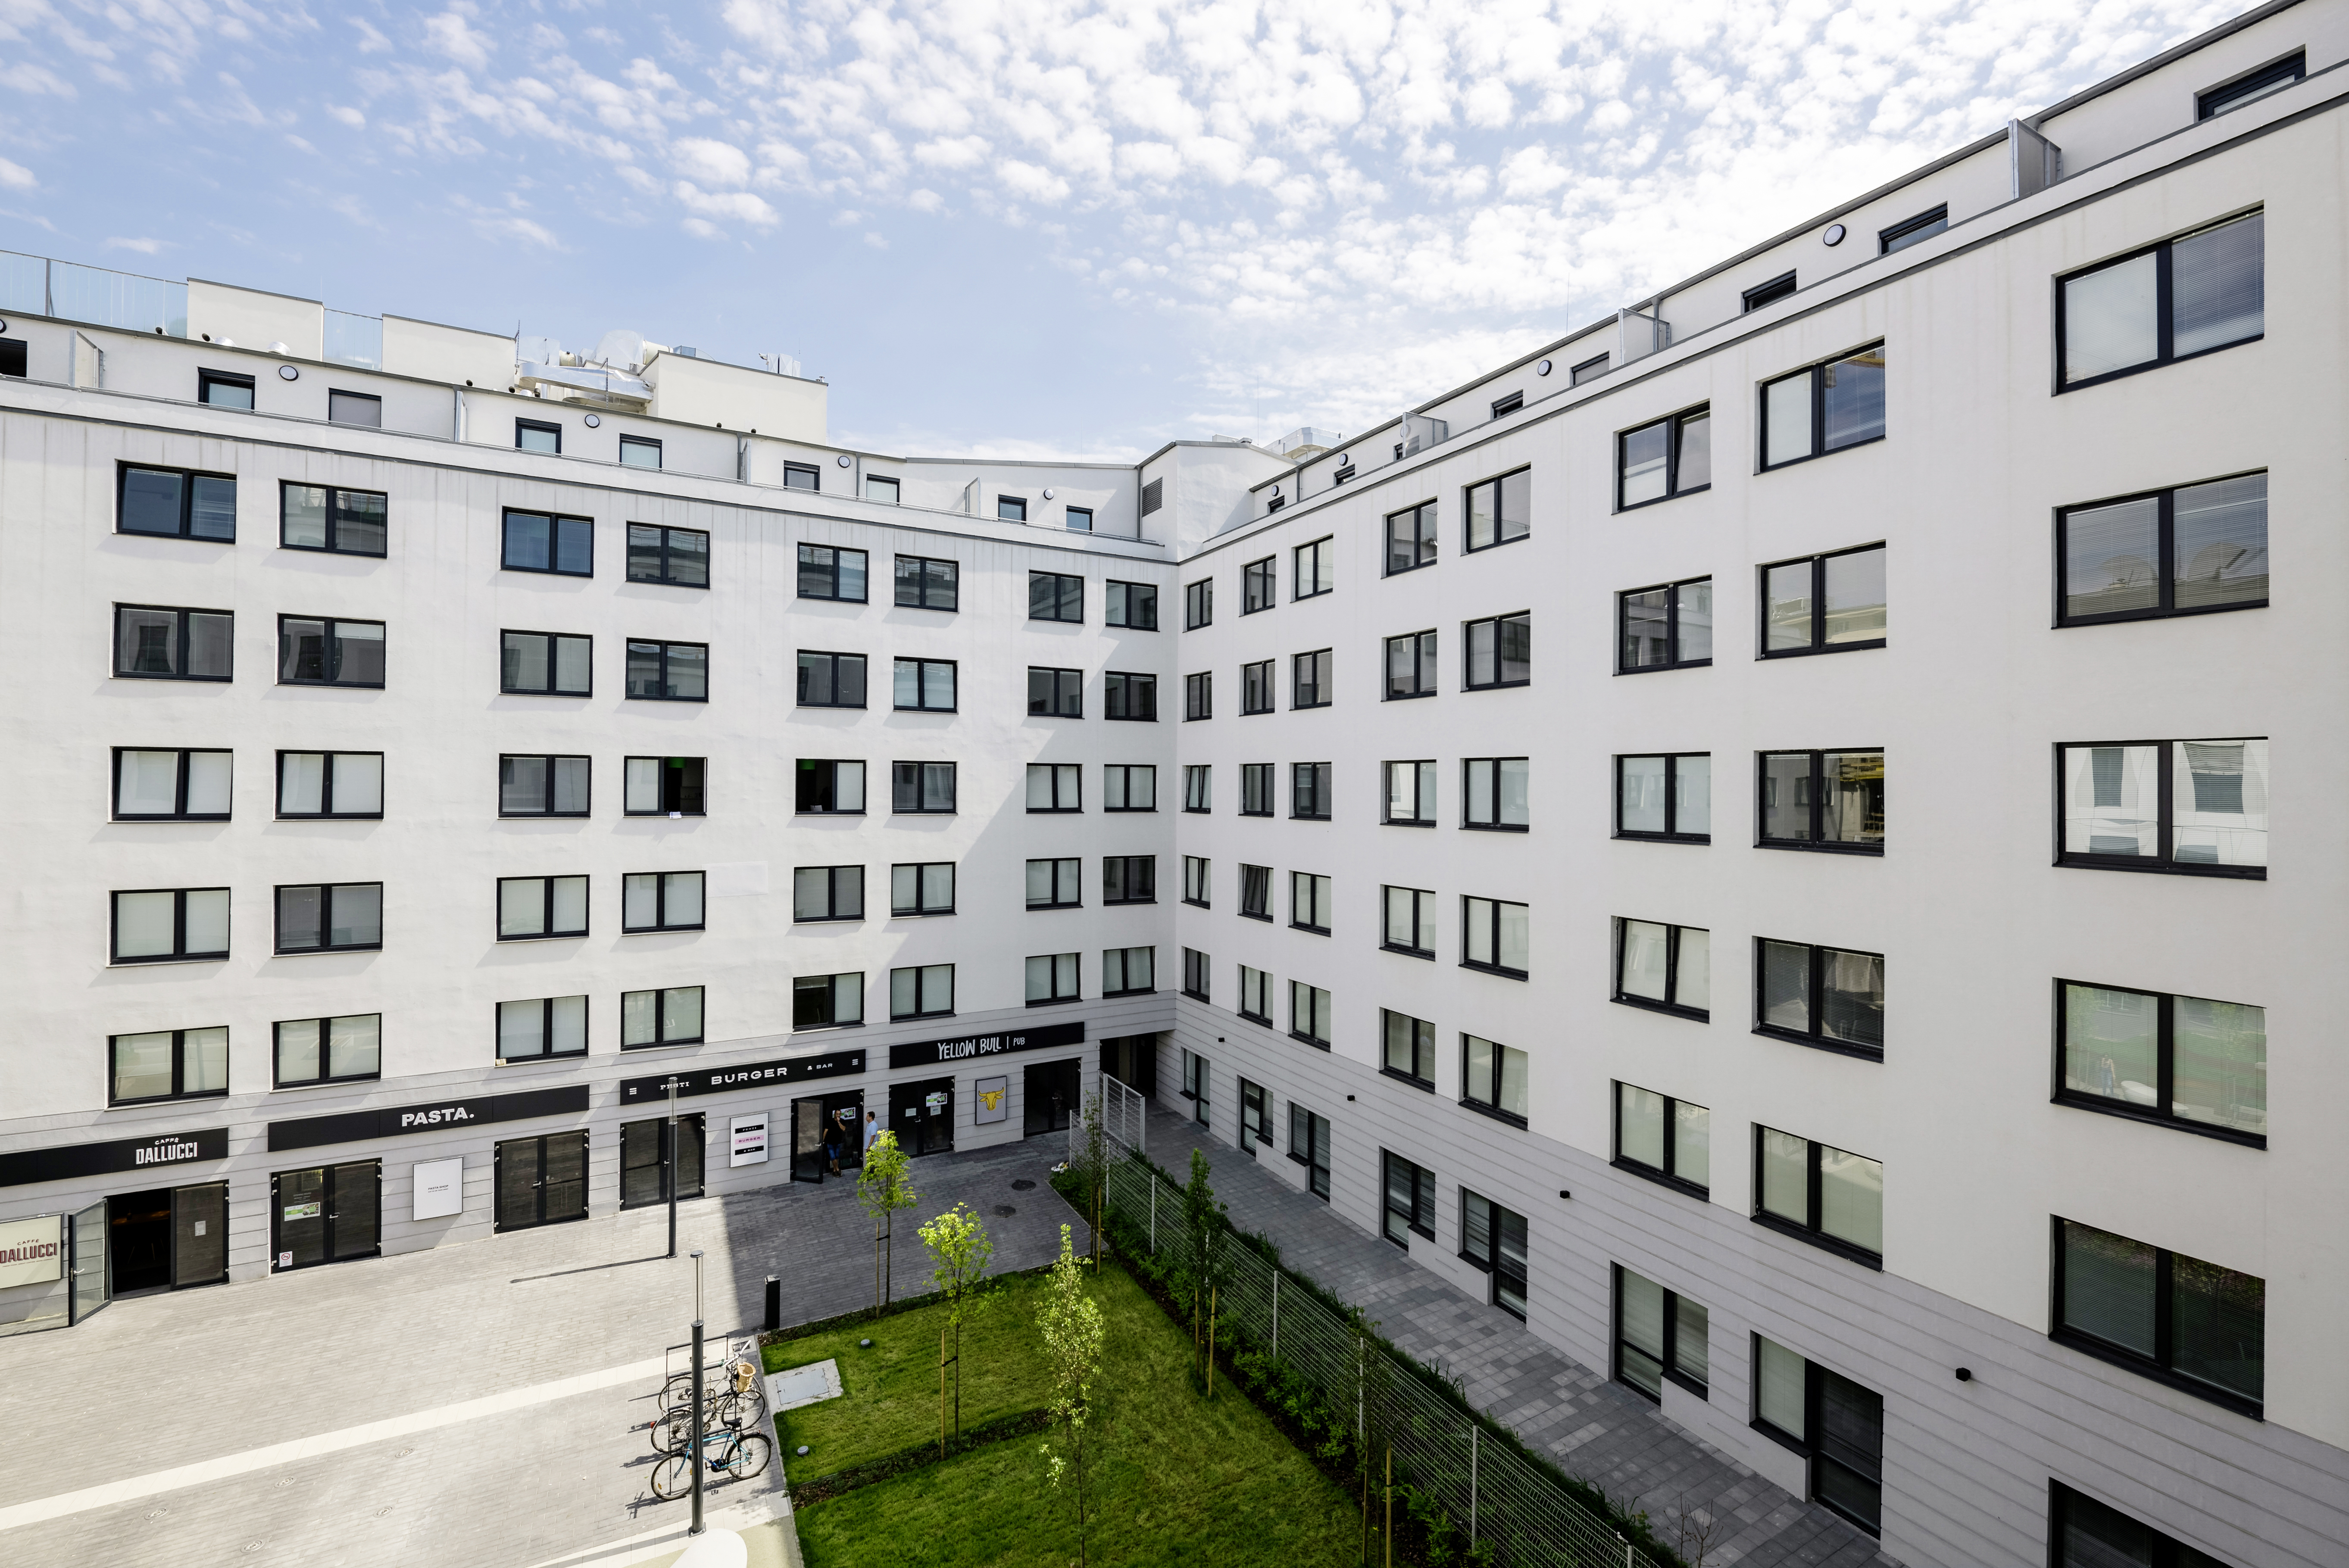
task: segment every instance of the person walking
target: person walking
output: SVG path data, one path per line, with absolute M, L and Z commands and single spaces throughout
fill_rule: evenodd
M 876 1113 L 869 1109 L 865 1113 L 865 1125 L 864 1130 L 864 1150 L 868 1156 L 874 1143 L 879 1135 L 881 1130 L 877 1123 Z
M 828 1162 L 830 1175 L 841 1175 L 841 1159 L 845 1138 L 843 1129 L 836 1119 L 828 1121 L 823 1139 L 823 1148 Z

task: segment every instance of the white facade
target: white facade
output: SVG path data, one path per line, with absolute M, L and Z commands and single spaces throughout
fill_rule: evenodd
M 590 1212 L 620 1202 L 621 1080 L 864 1049 L 865 1072 L 704 1095 L 711 1191 L 781 1180 L 781 1164 L 725 1166 L 729 1119 L 766 1111 L 782 1160 L 792 1099 L 952 1078 L 960 1148 L 1022 1136 L 1024 1068 L 1146 1036 L 1162 1100 L 1205 1058 L 1212 1132 L 1237 1141 L 1244 1080 L 1265 1093 L 1268 1168 L 1309 1183 L 1290 1152 L 1292 1107 L 1326 1119 L 1332 1207 L 1383 1231 L 1389 1153 L 1433 1173 L 1432 1222 L 1405 1241 L 1425 1265 L 1482 1295 L 1490 1274 L 1465 1259 L 1468 1193 L 1524 1217 L 1526 1321 L 1590 1367 L 1616 1369 L 1620 1268 L 1706 1309 L 1709 1375 L 1660 1385 L 1665 1415 L 1800 1496 L 1822 1486 L 1771 1394 L 1764 1341 L 1881 1398 L 1880 1531 L 1889 1555 L 1920 1565 L 2047 1561 L 2063 1487 L 2229 1563 L 2339 1563 L 2349 1538 L 2349 1365 L 2334 1341 L 2349 1284 L 2349 1179 L 2329 1154 L 2349 1086 L 2324 1019 L 2343 1015 L 2338 888 L 2349 845 L 2314 796 L 2349 760 L 2326 717 L 2343 634 L 2323 584 L 2349 575 L 2337 467 L 2349 278 L 2340 261 L 2349 8 L 2313 2 L 2264 9 L 1373 430 L 1295 463 L 1243 444 L 1174 444 L 1132 469 L 899 459 L 826 445 L 819 385 L 668 356 L 636 400 L 535 397 L 481 370 L 500 338 L 402 322 L 370 369 L 196 341 L 15 313 L 30 378 L 0 387 L 0 624 L 16 653 L 5 802 L 20 829 L 0 916 L 13 954 L 0 1157 L 224 1128 L 224 1159 L 0 1185 L 0 1220 L 78 1210 L 113 1194 L 226 1180 L 231 1278 L 270 1269 L 272 1174 L 320 1161 L 382 1160 L 386 1251 L 488 1233 L 497 1140 L 585 1128 Z M 2261 740 L 2264 804 L 2273 869 L 2151 876 L 2056 861 L 2060 746 Z M 2055 542 L 2068 507 L 2256 474 L 2281 588 L 2228 613 L 2064 624 Z M 2232 1139 L 2061 1088 L 2060 982 L 2263 1009 L 2261 1119 Z M 2094 386 L 2063 380 L 2058 279 L 2256 213 L 2265 329 Z M 2137 1359 L 2057 1332 L 2062 1221 L 2162 1251 L 2172 1278 L 2225 1270 L 2259 1305 L 2216 1377 L 2193 1375 L 2178 1333 Z M 1759 842 L 1762 753 L 1881 752 L 1881 853 L 1807 852 Z M 1880 1050 L 1757 1032 L 1759 941 L 1882 956 Z M 1881 545 L 1882 644 L 1765 658 L 1764 566 Z M 1859 1246 L 1756 1220 L 1764 1129 L 1880 1165 L 1880 1243 Z M 1864 350 L 1882 365 L 1882 437 L 1786 466 L 1764 462 L 1764 384 Z M 235 802 L 226 821 L 110 820 L 112 748 L 230 748 Z M 106 626 L 118 603 L 233 611 L 233 681 L 119 678 Z M 109 964 L 109 891 L 229 887 L 230 955 L 176 964 Z M 109 1106 L 109 1036 L 227 1026 L 227 1095 Z M 574 1087 L 588 1109 L 270 1151 L 272 1123 Z M 120 532 L 123 464 L 235 476 L 234 543 Z M 1616 1001 L 1619 920 L 1709 933 L 1709 1006 L 1676 1014 Z M 1709 757 L 1710 840 L 1618 836 L 1618 758 Z M 272 811 L 277 751 L 382 751 L 381 820 L 285 821 Z M 379 690 L 274 683 L 279 616 L 348 616 L 387 627 Z M 1620 593 L 1708 578 L 1711 662 L 1621 673 Z M 1618 1084 L 1709 1110 L 1710 1172 L 1676 1188 L 1619 1161 Z M 379 951 L 274 954 L 274 888 L 381 882 Z M 274 1022 L 380 1012 L 379 1079 L 273 1088 Z M 279 548 L 283 481 L 383 493 L 390 543 L 381 560 Z M 1622 437 L 1702 408 L 1710 484 L 1622 507 Z M 593 696 L 502 693 L 502 632 L 593 636 Z M 585 1056 L 497 1065 L 497 1003 L 586 995 Z M 498 878 L 587 876 L 587 935 L 498 941 Z M 501 755 L 592 756 L 585 817 L 500 817 Z M 511 509 L 594 520 L 593 576 L 505 570 L 500 520 Z M 624 696 L 628 639 L 709 645 L 707 702 Z M 706 758 L 706 815 L 624 815 L 626 757 Z M 620 1049 L 623 993 L 704 986 L 702 1043 Z M 700 930 L 622 934 L 625 875 L 705 872 Z M 708 589 L 629 581 L 629 523 L 707 531 Z M 1478 831 L 1463 818 L 1465 760 L 1526 758 L 1524 831 Z M 895 1068 L 886 1047 L 1075 1023 L 1084 1045 Z M 1464 1036 L 1525 1053 L 1526 1110 L 1514 1120 L 1464 1104 Z M 1464 966 L 1467 899 L 1526 906 L 1526 975 Z M 794 701 L 801 650 L 864 654 L 869 707 L 823 709 Z M 1529 679 L 1469 690 L 1470 624 L 1526 615 Z M 794 921 L 794 867 L 864 865 L 863 921 Z M 793 814 L 801 758 L 866 762 L 864 815 Z M 861 973 L 862 1026 L 793 1030 L 794 978 Z M 954 862 L 954 914 L 888 918 L 891 865 Z M 866 552 L 867 603 L 802 596 L 802 545 Z M 891 969 L 953 965 L 953 1016 L 889 1021 Z M 1475 487 L 1523 471 L 1522 536 L 1468 551 Z M 889 764 L 953 762 L 953 813 L 890 813 Z M 1383 888 L 1433 893 L 1432 959 L 1383 948 Z M 953 713 L 893 709 L 892 660 L 952 661 Z M 1382 1011 L 1434 1026 L 1427 1084 L 1381 1072 Z M 1386 639 L 1434 633 L 1433 695 L 1386 701 Z M 200 285 L 240 345 L 314 306 Z M 1385 821 L 1383 765 L 1433 761 L 1432 826 Z M 895 603 L 896 556 L 957 562 L 955 612 Z M 412 1166 L 463 1159 L 463 1212 L 409 1221 Z M 1027 861 L 1077 858 L 1083 908 L 1030 910 Z M 1081 1000 L 1030 1006 L 1026 959 L 1078 952 Z M 1388 571 L 1391 514 L 1433 505 L 1433 561 Z M 1104 857 L 1154 857 L 1155 903 L 1103 905 Z M 1081 671 L 1082 717 L 1030 714 L 1032 667 Z M 1033 573 L 1083 578 L 1081 624 L 1030 617 Z M 1028 810 L 1033 764 L 1081 769 L 1081 812 Z M 1104 812 L 1107 769 L 1155 768 L 1154 812 Z M 1152 948 L 1154 989 L 1103 998 L 1103 954 Z M 2207 119 L 2208 95 L 2299 54 L 2302 74 Z M 1104 717 L 1112 674 L 1155 677 L 1154 723 Z M 1156 590 L 1156 630 L 1105 624 L 1112 582 Z M 1291 984 L 1328 993 L 1327 1049 L 1291 1037 Z M 1326 933 L 1292 923 L 1291 872 L 1330 879 Z M 1291 815 L 1297 764 L 1330 764 L 1329 820 Z M 197 402 L 200 369 L 252 377 L 254 411 Z M 381 397 L 381 429 L 327 421 L 330 389 Z M 1297 707 L 1295 656 L 1328 649 L 1330 699 Z M 1241 964 L 1271 977 L 1270 1025 L 1240 1016 Z M 1299 597 L 1298 550 L 1326 539 L 1329 592 Z M 1270 764 L 1274 814 L 1241 815 L 1243 768 Z M 1241 913 L 1242 866 L 1270 871 L 1269 924 Z M 515 449 L 515 419 L 562 426 L 561 455 Z M 1243 713 L 1244 668 L 1271 660 L 1273 710 Z M 1876 236 L 1940 206 L 1947 226 L 1889 251 Z M 976 1082 L 1006 1076 L 1007 1119 L 977 1120 Z M 1246 614 L 1245 568 L 1270 559 L 1273 602 Z M 622 434 L 661 442 L 660 470 L 620 465 Z M 1185 721 L 1185 678 L 1212 674 L 1212 717 Z M 1190 767 L 1209 769 L 1211 809 L 1181 810 Z M 1213 617 L 1185 630 L 1187 587 L 1207 581 Z M 1205 907 L 1183 902 L 1189 858 L 1207 861 Z M 1185 950 L 1206 955 L 1206 996 L 1184 995 Z M 1792 272 L 1793 292 L 1744 310 L 1746 294 Z

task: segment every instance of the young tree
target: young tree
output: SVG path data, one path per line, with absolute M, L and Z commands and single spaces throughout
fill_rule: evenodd
M 985 1274 L 992 1256 L 992 1242 L 979 1216 L 960 1202 L 920 1226 L 919 1233 L 933 1260 L 933 1284 L 947 1297 L 947 1315 L 953 1341 L 952 1362 L 955 1368 L 953 1430 L 959 1434 L 959 1331 L 967 1318 L 982 1306 Z
M 1085 1430 L 1092 1414 L 1090 1389 L 1100 1371 L 1105 1341 L 1105 1320 L 1100 1305 L 1086 1294 L 1082 1274 L 1071 1248 L 1071 1228 L 1061 1226 L 1061 1248 L 1038 1315 L 1051 1381 L 1052 1398 L 1049 1407 L 1053 1427 L 1041 1449 L 1051 1485 L 1071 1484 L 1078 1506 L 1080 1564 L 1086 1563 Z
M 1209 1181 L 1212 1167 L 1202 1150 L 1192 1150 L 1189 1181 L 1182 1191 L 1183 1237 L 1175 1261 L 1182 1289 L 1187 1291 L 1193 1306 L 1195 1355 L 1204 1350 L 1203 1367 L 1213 1360 L 1212 1326 L 1213 1304 L 1221 1284 L 1228 1282 L 1229 1260 L 1226 1246 L 1229 1229 L 1226 1205 L 1216 1199 Z M 1202 1323 L 1209 1326 L 1203 1346 L 1200 1331 Z
M 918 1197 L 909 1180 L 908 1159 L 898 1145 L 894 1131 L 885 1130 L 877 1135 L 858 1175 L 856 1189 L 858 1202 L 874 1221 L 875 1311 L 885 1305 L 893 1293 L 894 1212 L 916 1203 Z
M 1092 1267 L 1098 1272 L 1102 1244 L 1101 1230 L 1105 1215 L 1112 1147 L 1104 1124 L 1100 1093 L 1097 1089 L 1085 1099 L 1082 1113 L 1082 1138 L 1074 1165 L 1086 1193 Z

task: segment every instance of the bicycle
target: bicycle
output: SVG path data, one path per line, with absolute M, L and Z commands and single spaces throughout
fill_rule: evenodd
M 719 1480 L 748 1480 L 761 1474 L 772 1459 L 773 1440 L 760 1433 L 745 1433 L 732 1429 L 705 1437 L 703 1460 L 709 1471 Z M 656 1466 L 649 1484 L 655 1496 L 666 1501 L 690 1494 L 694 1474 L 689 1455 L 676 1452 L 662 1459 Z
M 766 1399 L 750 1362 L 741 1359 L 729 1364 L 730 1382 L 705 1386 L 703 1393 L 703 1428 L 706 1436 L 723 1430 L 741 1431 L 758 1425 L 765 1414 Z M 656 1454 L 680 1455 L 690 1446 L 693 1423 L 690 1373 L 671 1379 L 663 1390 L 665 1408 L 648 1426 L 650 1444 Z

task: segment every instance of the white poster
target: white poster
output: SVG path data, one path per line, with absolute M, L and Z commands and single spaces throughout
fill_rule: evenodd
M 764 1162 L 768 1160 L 769 1114 L 761 1114 L 733 1117 L 731 1120 L 730 1166 Z
M 980 1124 L 1000 1122 L 1008 1119 L 1008 1076 L 977 1079 L 974 1087 L 978 1103 L 974 1122 Z
M 461 1214 L 463 1205 L 461 1157 L 419 1163 L 413 1168 L 413 1219 L 418 1221 Z
M 0 1287 L 50 1283 L 63 1277 L 63 1215 L 52 1215 L 0 1223 Z

